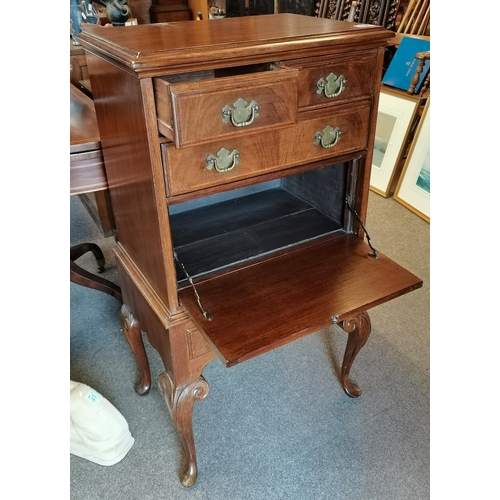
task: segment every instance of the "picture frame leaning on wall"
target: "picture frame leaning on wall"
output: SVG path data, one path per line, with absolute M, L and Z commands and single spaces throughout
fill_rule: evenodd
M 418 96 L 412 96 L 396 90 L 382 87 L 380 93 L 371 173 L 370 180 L 370 189 L 384 197 L 389 197 L 393 192 L 398 180 L 398 176 L 401 171 L 400 163 L 412 124 L 414 123 L 420 100 Z
M 411 146 L 399 181 L 394 194 L 394 199 L 399 202 L 430 223 L 430 96 L 426 103 Z

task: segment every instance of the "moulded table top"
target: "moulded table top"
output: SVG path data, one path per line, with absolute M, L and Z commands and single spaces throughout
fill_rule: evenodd
M 248 61 L 264 57 L 282 57 L 287 53 L 295 58 L 309 55 L 307 50 L 313 50 L 317 55 L 322 49 L 329 50 L 336 46 L 352 49 L 355 44 L 359 48 L 385 45 L 395 34 L 380 26 L 333 20 L 287 13 L 255 16 L 246 16 L 206 21 L 185 21 L 110 28 L 88 23 L 82 25 L 82 31 L 77 38 L 84 48 L 112 58 L 140 74 L 146 75 L 160 69 L 164 71 L 172 67 L 192 67 L 194 63 L 199 68 L 202 64 L 214 61 L 244 64 Z

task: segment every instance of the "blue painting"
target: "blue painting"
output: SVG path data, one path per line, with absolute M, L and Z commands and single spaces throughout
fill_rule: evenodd
M 430 195 L 430 148 L 427 152 L 425 159 L 416 182 L 416 185 L 422 189 Z

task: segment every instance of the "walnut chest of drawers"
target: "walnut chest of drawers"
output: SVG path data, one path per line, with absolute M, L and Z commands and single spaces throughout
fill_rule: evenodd
M 371 326 L 367 310 L 422 286 L 421 280 L 372 248 L 364 229 L 384 46 L 393 34 L 380 27 L 288 14 L 112 28 L 84 24 L 79 39 L 86 52 L 117 231 L 116 256 L 124 302 L 120 316 L 124 332 L 143 370 L 137 393 L 144 394 L 150 390 L 151 378 L 141 336 L 142 329 L 163 360 L 165 370 L 157 380 L 183 443 L 187 465 L 180 478 L 185 487 L 194 484 L 198 474 L 192 423 L 193 404 L 208 395 L 209 387 L 201 372 L 216 356 L 228 368 L 337 322 L 349 334 L 340 379 L 345 392 L 355 398 L 362 392 L 348 377 L 355 357 L 368 338 Z

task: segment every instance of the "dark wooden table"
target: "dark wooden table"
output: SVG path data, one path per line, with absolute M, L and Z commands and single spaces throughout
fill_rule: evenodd
M 77 195 L 107 190 L 108 186 L 104 165 L 98 128 L 93 101 L 76 87 L 70 83 L 70 195 Z M 101 291 L 113 296 L 122 302 L 121 288 L 110 281 L 89 272 L 77 265 L 75 261 L 84 254 L 90 251 L 94 254 L 98 265 L 98 271 L 103 272 L 105 261 L 102 251 L 97 244 L 85 242 L 71 247 L 70 252 L 70 280 L 77 284 Z

